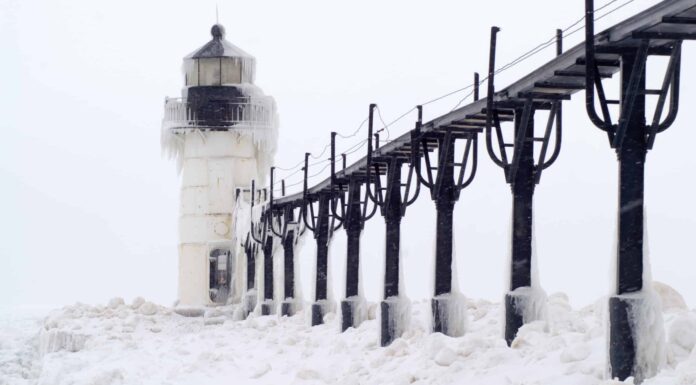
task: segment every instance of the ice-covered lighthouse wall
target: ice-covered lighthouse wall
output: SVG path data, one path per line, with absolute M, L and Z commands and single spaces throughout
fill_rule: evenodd
M 235 192 L 238 187 L 245 188 L 249 186 L 252 179 L 263 180 L 275 153 L 278 122 L 275 101 L 253 84 L 254 59 L 238 49 L 237 56 L 228 63 L 244 70 L 239 78 L 240 83 L 218 85 L 232 87 L 244 96 L 236 100 L 234 114 L 225 116 L 212 127 L 197 118 L 185 97 L 180 99 L 168 99 L 165 104 L 165 115 L 162 128 L 162 148 L 164 153 L 176 161 L 181 173 L 178 262 L 178 301 L 181 306 L 199 306 L 210 304 L 210 266 L 209 257 L 212 250 L 219 248 L 228 248 L 233 256 L 239 246 L 236 241 L 233 217 L 236 203 Z M 230 295 L 235 296 L 235 282 L 236 271 L 231 271 Z M 226 51 L 231 44 L 222 39 Z

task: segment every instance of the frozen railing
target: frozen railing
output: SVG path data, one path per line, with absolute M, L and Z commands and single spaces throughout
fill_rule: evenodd
M 276 113 L 275 100 L 271 97 L 252 97 L 240 102 L 209 101 L 199 104 L 193 103 L 184 98 L 165 98 L 165 113 L 162 123 L 164 129 L 217 128 L 239 126 L 246 128 L 271 128 L 275 126 Z

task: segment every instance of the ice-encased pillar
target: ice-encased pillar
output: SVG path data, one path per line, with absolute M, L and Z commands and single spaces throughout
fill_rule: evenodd
M 284 259 L 284 299 L 281 305 L 281 316 L 292 316 L 295 311 L 294 307 L 295 297 L 295 284 L 294 265 L 295 229 L 288 229 L 283 239 Z M 294 220 L 292 210 L 286 210 L 285 217 L 285 222 L 286 226 Z
M 518 289 L 532 286 L 532 263 L 533 197 L 535 187 L 534 170 L 534 114 L 532 110 L 526 123 L 526 129 L 520 151 L 519 166 L 511 181 L 512 197 L 512 230 L 510 278 L 510 290 L 505 297 L 505 338 L 509 346 L 513 342 L 519 328 L 524 324 L 524 313 L 532 298 L 529 298 L 530 293 L 514 292 Z M 525 125 L 521 118 L 515 120 L 515 137 Z M 515 111 L 517 117 L 525 116 L 521 108 Z
M 644 185 L 644 169 L 647 150 L 646 140 L 645 99 L 644 94 L 638 93 L 628 117 L 629 120 L 624 139 L 618 150 L 619 172 L 618 243 L 616 273 L 617 280 L 616 295 L 611 297 L 609 301 L 610 317 L 609 354 L 612 376 L 622 380 L 635 375 L 636 355 L 636 344 L 635 335 L 635 321 L 632 316 L 636 307 L 643 305 L 640 300 L 625 295 L 641 291 L 643 287 Z M 626 93 L 645 89 L 645 65 L 637 88 L 629 91 L 629 85 L 636 58 L 635 54 L 623 54 L 621 63 L 622 101 L 630 97 Z
M 359 293 L 360 248 L 360 239 L 362 228 L 363 215 L 361 211 L 361 204 L 360 185 L 358 181 L 352 180 L 349 185 L 348 198 L 348 208 L 344 222 L 344 227 L 346 231 L 347 244 L 346 253 L 346 299 L 341 302 L 341 331 L 344 331 L 351 327 L 355 327 L 359 326 L 356 322 L 356 313 L 359 309 L 355 306 L 360 306 L 358 297 Z
M 257 173 L 256 148 L 251 137 L 241 137 L 234 132 L 216 131 L 203 133 L 193 132 L 183 135 L 182 174 L 179 226 L 179 264 L 178 297 L 180 305 L 191 306 L 200 306 L 212 303 L 209 292 L 209 256 L 213 242 L 218 248 L 221 243 L 228 242 L 232 245 L 231 239 L 234 233 L 233 215 L 235 204 L 235 186 L 246 186 Z
M 402 334 L 405 325 L 401 325 L 399 302 L 400 236 L 400 227 L 402 216 L 401 177 L 401 162 L 394 167 L 389 167 L 386 190 L 385 203 L 383 209 L 386 229 L 385 252 L 384 299 L 380 304 L 381 312 L 381 327 L 380 340 L 381 346 L 387 346 Z M 397 163 L 398 160 L 391 160 Z
M 264 291 L 263 295 L 264 301 L 261 305 L 261 315 L 268 315 L 273 314 L 274 310 L 273 301 L 274 297 L 273 266 L 273 236 L 269 234 L 266 237 L 263 249 L 264 265 Z
M 316 253 L 315 295 L 315 303 L 312 304 L 311 311 L 311 325 L 315 326 L 323 323 L 323 318 L 330 305 L 327 298 L 328 262 L 329 224 L 329 196 L 323 192 L 319 197 L 318 214 L 316 225 L 315 234 L 317 248 Z
M 438 163 L 438 176 L 439 186 L 435 189 L 436 221 L 435 269 L 434 286 L 434 297 L 431 301 L 432 325 L 432 331 L 449 335 L 453 334 L 452 329 L 455 325 L 449 325 L 447 316 L 450 311 L 450 298 L 444 298 L 443 295 L 451 294 L 452 290 L 453 234 L 453 213 L 455 201 L 454 166 L 454 154 L 455 150 L 454 141 L 449 144 L 449 148 L 442 148 L 446 145 L 444 139 L 440 139 L 440 150 L 447 158 L 442 158 Z

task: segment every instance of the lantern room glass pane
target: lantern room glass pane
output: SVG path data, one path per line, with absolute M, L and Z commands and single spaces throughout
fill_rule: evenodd
M 184 61 L 184 65 L 185 85 L 188 86 L 198 86 L 198 60 L 193 59 L 189 59 Z
M 200 58 L 199 61 L 199 86 L 216 86 L 221 85 L 221 76 L 220 70 L 221 62 L 220 58 Z
M 222 79 L 222 84 L 237 84 L 241 83 L 241 62 L 232 58 L 227 57 L 221 59 Z

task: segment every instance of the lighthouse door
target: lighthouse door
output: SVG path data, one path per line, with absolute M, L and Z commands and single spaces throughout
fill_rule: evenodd
M 230 292 L 231 262 L 231 251 L 227 248 L 215 248 L 210 251 L 209 258 L 209 280 L 210 298 L 213 303 L 225 303 Z

